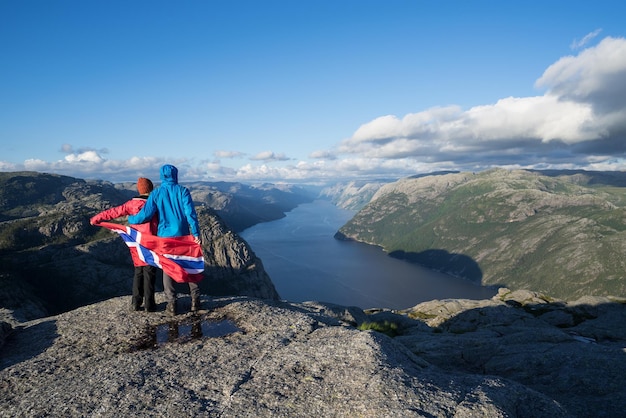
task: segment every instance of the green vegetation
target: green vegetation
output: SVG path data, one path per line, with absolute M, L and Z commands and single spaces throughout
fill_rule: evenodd
M 423 312 L 412 310 L 408 312 L 407 316 L 412 319 L 423 320 L 432 319 L 437 317 L 437 315 L 433 314 L 427 314 Z
M 382 322 L 365 322 L 361 324 L 356 328 L 362 331 L 369 330 L 376 331 L 387 335 L 392 338 L 399 335 L 398 325 L 393 322 L 386 321 Z
M 502 285 L 513 289 L 522 288 L 542 292 L 566 299 L 576 298 L 586 294 L 605 295 L 620 295 L 626 292 L 626 188 L 603 184 L 580 173 L 550 177 L 527 171 L 490 170 L 479 174 L 464 173 L 408 179 L 397 182 L 387 195 L 381 193 L 339 231 L 347 237 L 381 246 L 389 253 L 397 252 L 409 260 L 487 285 Z M 467 272 L 470 267 L 473 275 L 468 277 Z

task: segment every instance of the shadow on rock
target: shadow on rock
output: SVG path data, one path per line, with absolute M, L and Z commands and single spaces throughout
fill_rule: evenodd
M 466 279 L 476 284 L 482 284 L 483 273 L 477 262 L 470 257 L 462 254 L 450 253 L 448 251 L 440 249 L 431 249 L 419 253 L 407 252 L 400 250 L 390 252 L 388 255 L 394 258 L 408 261 L 430 269 L 438 271 L 457 277 Z
M 499 376 L 522 384 L 554 399 L 567 409 L 570 414 L 581 417 L 622 416 L 626 404 L 626 304 L 602 298 L 587 297 L 574 302 L 544 300 L 513 298 L 501 294 L 498 302 L 467 301 L 467 307 L 459 301 L 433 301 L 416 306 L 408 315 L 430 326 L 432 330 L 408 332 L 396 339 L 422 358 L 448 371 Z M 476 303 L 475 308 L 469 308 L 470 303 Z
M 54 340 L 59 336 L 57 332 L 56 321 L 48 319 L 27 327 L 19 327 L 11 331 L 6 338 L 5 343 L 0 349 L 0 371 L 13 365 L 35 357 L 42 353 L 53 344 Z

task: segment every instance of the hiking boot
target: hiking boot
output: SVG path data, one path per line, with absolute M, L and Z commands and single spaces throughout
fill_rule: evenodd
M 138 311 L 142 308 L 141 307 L 143 301 L 142 298 L 138 298 L 134 297 L 132 298 L 131 309 L 133 311 Z
M 168 302 L 166 306 L 166 313 L 172 316 L 176 315 L 177 313 L 176 305 L 176 301 L 171 301 L 173 302 Z
M 157 310 L 156 307 L 156 303 L 154 299 L 155 298 L 146 298 L 146 303 L 144 304 L 144 308 L 146 312 L 154 312 Z
M 199 299 L 200 298 L 193 298 L 191 304 L 191 312 L 196 312 L 200 310 L 201 303 Z

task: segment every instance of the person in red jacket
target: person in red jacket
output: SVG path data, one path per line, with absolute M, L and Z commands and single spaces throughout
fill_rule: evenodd
M 131 248 L 131 255 L 134 266 L 134 275 L 132 291 L 132 300 L 131 309 L 136 311 L 140 310 L 143 302 L 145 311 L 150 312 L 156 311 L 155 294 L 156 268 L 145 263 L 139 256 L 135 248 Z M 125 216 L 137 214 L 144 206 L 149 195 L 152 191 L 154 187 L 150 179 L 140 177 L 137 182 L 137 189 L 140 195 L 133 198 L 122 205 L 108 209 L 92 217 L 89 222 L 93 225 L 96 225 L 102 222 Z M 144 234 L 156 235 L 158 224 L 158 215 L 154 215 L 150 221 L 132 226 L 136 230 Z

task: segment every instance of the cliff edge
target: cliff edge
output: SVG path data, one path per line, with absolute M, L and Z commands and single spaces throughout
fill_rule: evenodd
M 589 298 L 570 303 L 552 300 L 531 292 L 510 292 L 504 289 L 492 300 L 451 300 L 426 302 L 403 312 L 381 311 L 364 312 L 359 309 L 315 302 L 295 303 L 257 299 L 244 296 L 218 298 L 202 297 L 202 309 L 198 315 L 186 314 L 171 318 L 162 313 L 128 312 L 128 297 L 114 298 L 51 317 L 25 322 L 11 329 L 3 325 L 5 344 L 0 350 L 0 416 L 158 416 L 265 417 L 322 416 L 401 417 L 583 417 L 620 416 L 626 407 L 626 313 L 623 302 L 604 298 Z M 183 312 L 190 299 L 181 295 Z M 157 303 L 164 305 L 163 294 L 158 293 Z

